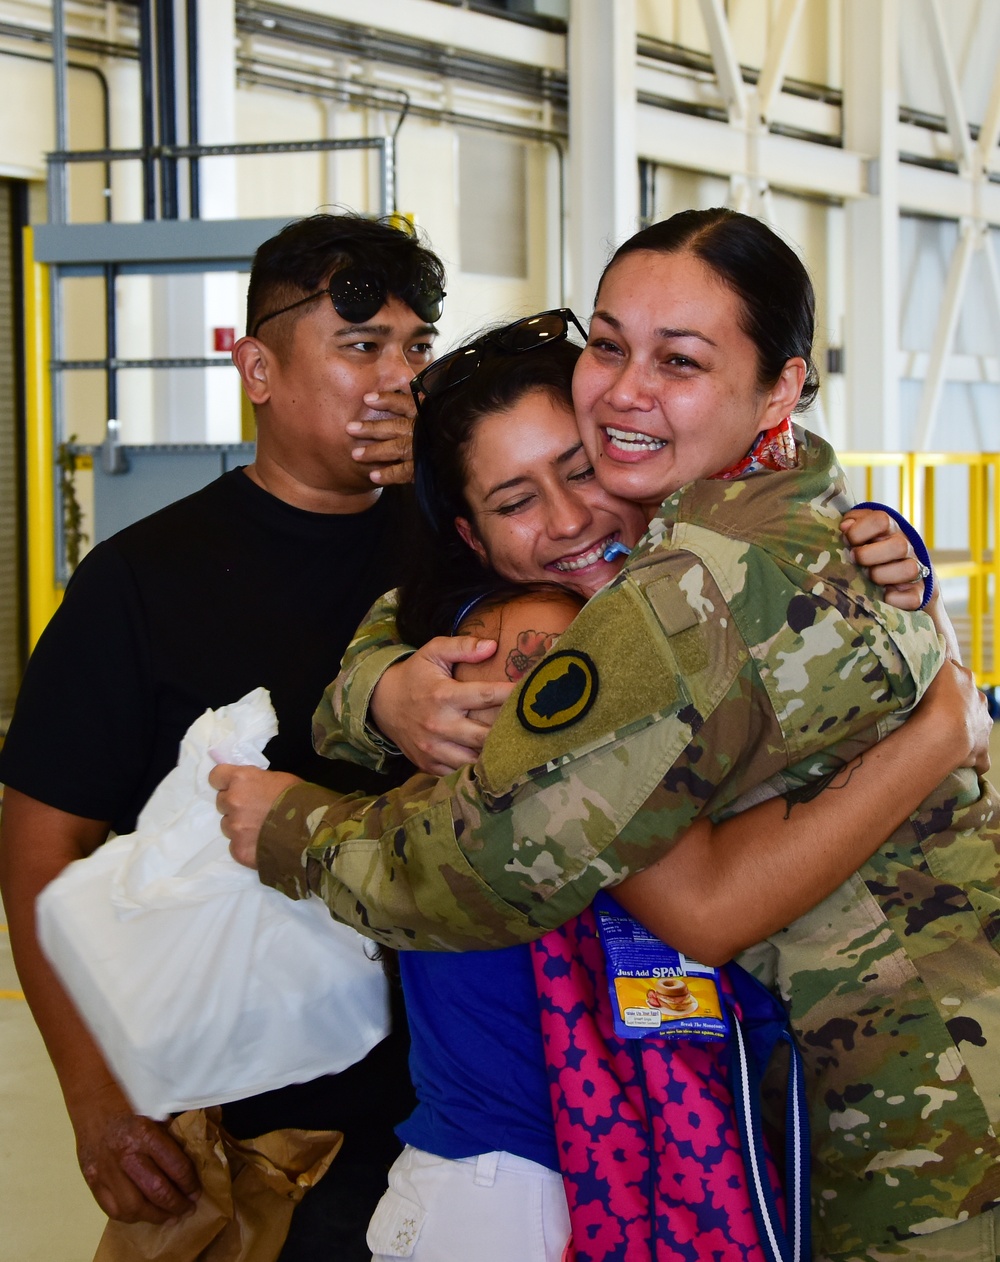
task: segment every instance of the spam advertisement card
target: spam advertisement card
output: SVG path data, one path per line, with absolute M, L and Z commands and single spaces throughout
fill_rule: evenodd
M 709 1042 L 725 1039 L 728 1028 L 718 985 L 719 970 L 693 960 L 663 943 L 618 905 L 611 896 L 603 892 L 595 899 L 594 910 L 605 955 L 616 1034 L 627 1039 L 651 1036 Z

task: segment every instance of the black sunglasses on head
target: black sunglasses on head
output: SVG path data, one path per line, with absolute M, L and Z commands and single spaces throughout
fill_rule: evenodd
M 387 303 L 390 293 L 383 279 L 371 271 L 360 267 L 350 266 L 334 272 L 326 288 L 270 313 L 257 320 L 249 335 L 256 336 L 263 323 L 328 294 L 337 314 L 351 324 L 360 324 L 372 318 Z M 404 289 L 393 293 L 421 319 L 431 325 L 441 317 L 445 292 L 432 274 L 422 270 L 416 279 Z
M 469 344 L 439 358 L 415 376 L 411 382 L 411 389 L 418 411 L 425 400 L 433 395 L 439 395 L 467 381 L 477 370 L 488 354 L 517 355 L 567 337 L 572 323 L 586 341 L 587 334 L 573 312 L 563 307 L 520 319 L 501 328 L 487 332 Z

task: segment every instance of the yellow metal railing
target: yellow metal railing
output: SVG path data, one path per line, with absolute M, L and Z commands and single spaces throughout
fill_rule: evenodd
M 26 226 L 23 230 L 24 240 L 26 427 L 26 479 L 28 618 L 29 647 L 33 648 L 62 597 L 56 579 L 55 471 L 50 364 L 49 268 L 34 261 L 33 229 Z
M 966 652 L 966 661 L 981 687 L 1000 687 L 1000 662 L 997 655 L 1000 642 L 1000 540 L 1000 453 L 917 453 L 853 452 L 839 455 L 859 499 L 879 499 L 875 491 L 876 470 L 896 469 L 898 502 L 894 504 L 921 532 L 933 558 L 937 579 L 966 579 L 967 605 L 949 608 Z M 946 549 L 938 545 L 937 471 L 945 467 L 965 468 L 967 483 L 967 518 L 964 543 Z

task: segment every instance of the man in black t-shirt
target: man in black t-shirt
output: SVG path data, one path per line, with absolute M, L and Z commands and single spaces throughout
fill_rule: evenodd
M 33 900 L 67 863 L 91 852 L 113 832 L 129 832 L 150 791 L 175 763 L 180 737 L 202 710 L 229 703 L 260 684 L 271 690 L 280 732 L 265 751 L 275 769 L 345 790 L 377 791 L 360 768 L 315 757 L 310 742 L 310 717 L 355 628 L 374 599 L 397 582 L 400 488 L 410 475 L 411 376 L 430 361 L 445 279 L 439 260 L 406 231 L 354 217 L 319 215 L 290 225 L 257 251 L 248 292 L 248 332 L 232 353 L 258 422 L 255 462 L 99 544 L 82 563 L 30 661 L 0 763 L 5 792 L 0 840 L 0 878 L 18 973 L 58 1074 L 77 1139 L 81 1168 L 99 1204 L 114 1219 L 161 1222 L 189 1211 L 198 1186 L 191 1163 L 160 1124 L 135 1115 L 36 944 Z M 344 1130 L 346 1142 L 330 1171 L 296 1210 L 281 1262 L 367 1260 L 364 1231 L 399 1146 L 391 1131 L 413 1105 L 407 1076 L 405 1029 L 397 1031 L 345 1073 L 224 1107 L 224 1123 L 239 1138 L 286 1126 Z

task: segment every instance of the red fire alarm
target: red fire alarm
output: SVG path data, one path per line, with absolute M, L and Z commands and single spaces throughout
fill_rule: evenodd
M 235 340 L 235 329 L 232 327 L 215 327 L 213 330 L 213 338 L 214 350 L 217 352 L 231 352 L 234 346 Z

